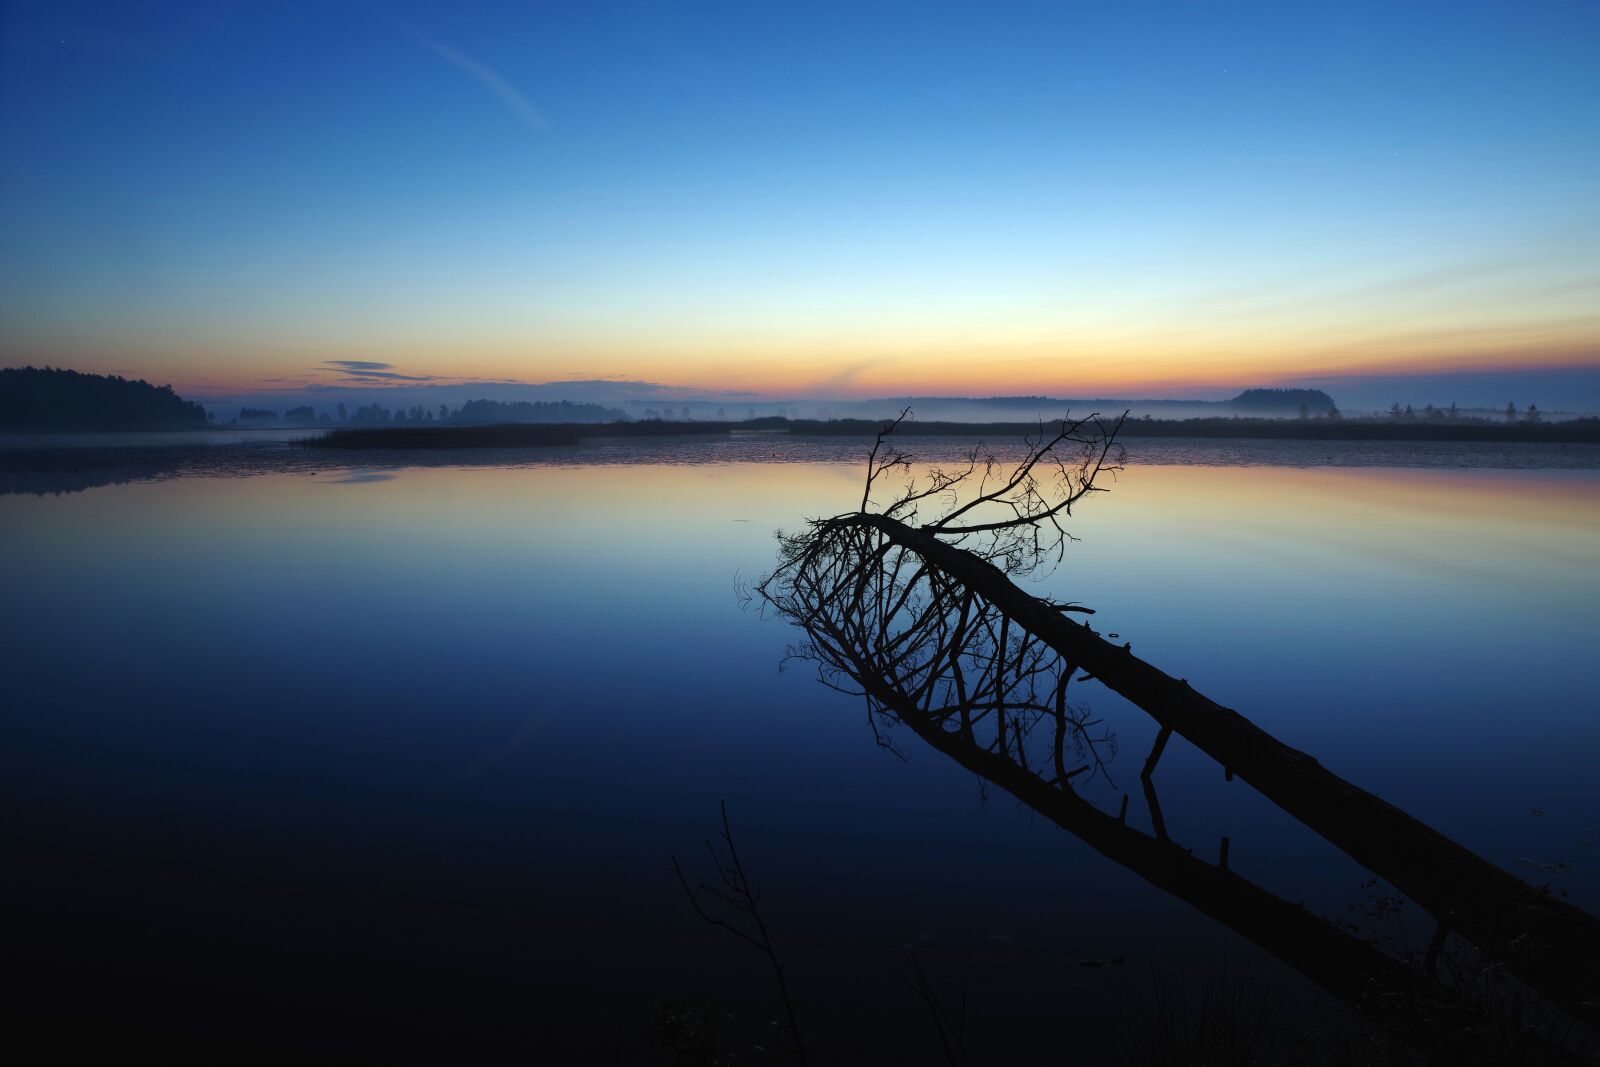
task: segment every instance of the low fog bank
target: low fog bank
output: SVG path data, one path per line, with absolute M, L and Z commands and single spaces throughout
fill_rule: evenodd
M 770 399 L 609 394 L 601 390 L 588 399 L 475 399 L 456 404 L 442 401 L 436 405 L 414 402 L 412 390 L 395 389 L 369 403 L 301 403 L 280 411 L 259 400 L 231 409 L 213 404 L 208 410 L 214 424 L 242 426 L 363 426 L 429 423 L 459 425 L 485 425 L 501 423 L 603 423 L 624 421 L 727 422 L 773 418 L 796 420 L 892 419 L 909 406 L 920 420 L 972 423 L 1023 423 L 1097 412 L 1111 416 L 1129 411 L 1134 418 L 1171 419 L 1248 417 L 1257 418 L 1321 417 L 1337 410 L 1332 397 L 1319 390 L 1250 389 L 1224 401 L 1109 398 L 1069 398 L 1038 396 L 978 398 L 905 396 L 869 399 Z

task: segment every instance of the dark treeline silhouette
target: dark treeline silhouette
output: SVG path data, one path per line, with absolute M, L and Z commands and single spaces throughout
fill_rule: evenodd
M 240 425 L 252 425 L 263 426 L 278 425 L 282 420 L 277 412 L 269 409 L 255 408 L 245 406 L 240 409 L 234 421 Z
M 1394 401 L 1384 416 L 1388 420 L 1398 422 L 1422 422 L 1435 424 L 1463 420 L 1477 424 L 1539 424 L 1545 421 L 1545 413 L 1541 412 L 1536 404 L 1530 404 L 1526 410 L 1519 412 L 1514 402 L 1508 402 L 1504 410 L 1490 417 L 1461 409 L 1453 402 L 1445 408 L 1427 403 L 1420 411 L 1409 403 L 1403 405 Z M 1474 409 L 1481 412 L 1485 409 Z
M 361 433 L 335 431 L 307 443 L 335 447 L 463 448 L 574 443 L 581 438 L 598 436 L 632 438 L 720 435 L 735 433 L 784 433 L 805 437 L 871 437 L 882 424 L 866 420 L 796 420 L 779 416 L 733 421 L 681 421 L 657 419 L 602 423 L 580 422 L 522 424 L 525 429 L 549 428 L 550 435 L 506 433 L 507 424 L 463 425 L 452 418 L 447 422 L 413 420 L 402 422 L 352 420 Z M 1303 420 L 1232 418 L 1173 420 L 1136 419 L 1123 423 L 1122 437 L 1281 440 L 1544 443 L 1600 443 L 1600 417 L 1557 422 L 1521 422 L 1507 424 L 1465 419 L 1447 423 L 1394 421 L 1385 417 L 1361 420 L 1323 417 Z M 1007 437 L 1017 440 L 1038 429 L 1038 423 L 985 423 L 927 422 L 904 427 L 903 436 Z
M 627 419 L 626 412 L 592 403 L 577 403 L 564 400 L 553 402 L 503 402 L 481 399 L 466 402 L 450 418 L 451 422 L 463 424 L 528 423 L 599 423 Z
M 1319 440 L 1600 442 L 1600 418 L 1588 417 L 1558 422 L 1520 420 L 1513 424 L 1466 418 L 1450 421 L 1411 422 L 1389 418 L 1344 418 L 1335 413 L 1330 416 L 1303 419 L 1203 418 L 1172 420 L 1146 418 L 1126 420 L 1120 432 L 1122 437 Z M 1038 429 L 1038 423 L 986 423 L 930 422 L 909 425 L 903 430 L 904 436 L 1001 436 L 1018 438 Z M 801 435 L 872 436 L 882 422 L 853 419 L 847 420 L 758 420 Z
M 1417 1052 L 1439 1063 L 1575 1062 L 1555 1036 L 1573 1020 L 1600 1025 L 1600 920 L 1526 883 L 1279 741 L 1247 719 L 1069 617 L 1089 610 L 1035 596 L 1016 583 L 1059 561 L 1069 536 L 1062 522 L 1120 461 L 1115 428 L 1090 418 L 1032 438 L 1025 459 L 1007 468 L 975 448 L 965 460 L 890 489 L 885 475 L 911 475 L 911 457 L 878 437 L 869 457 L 866 485 L 857 510 L 810 522 L 799 533 L 780 537 L 779 566 L 753 590 L 760 601 L 803 629 L 807 641 L 789 655 L 815 663 L 825 685 L 865 698 L 875 735 L 886 746 L 901 726 L 1081 838 L 1091 847 L 1248 937 Z M 1230 871 L 1226 837 L 1211 864 L 1169 839 L 1152 777 L 1172 735 L 1180 736 L 1435 917 L 1434 940 L 1422 958 L 1397 961 Z M 1115 816 L 1101 810 L 1077 789 L 1106 769 L 1114 738 L 1074 697 L 1074 685 L 1092 678 L 1131 702 L 1161 727 L 1140 775 L 1152 833 L 1128 826 L 1128 796 Z M 1521 1008 L 1513 1019 L 1439 965 L 1448 942 L 1454 956 L 1481 961 L 1472 981 L 1493 973 L 1541 1009 L 1548 1031 L 1527 1030 Z
M 1251 412 L 1285 414 L 1293 412 L 1310 416 L 1325 415 L 1337 409 L 1330 395 L 1317 389 L 1253 388 L 1244 390 L 1238 395 L 1225 403 L 1231 408 Z
M 391 410 L 377 403 L 362 405 L 347 413 L 345 406 L 340 403 L 332 417 L 333 424 L 364 426 L 403 425 L 414 427 L 429 425 L 475 426 L 510 424 L 529 424 L 598 423 L 627 419 L 623 411 L 594 404 L 567 401 L 545 402 L 507 402 L 479 399 L 468 401 L 455 410 L 442 403 L 437 409 L 418 405 Z
M 784 430 L 789 424 L 780 417 L 735 422 L 680 422 L 649 419 L 627 422 L 506 423 L 479 425 L 423 423 L 365 425 L 350 429 L 337 429 L 303 442 L 312 447 L 355 448 L 493 448 L 574 444 L 586 437 L 652 438 L 657 437 L 725 435 L 738 431 L 755 432 Z
M 168 386 L 154 386 L 147 382 L 62 369 L 29 367 L 0 369 L 0 430 L 27 431 L 72 431 L 172 429 L 205 427 L 206 413 L 200 404 L 183 400 Z
M 367 426 L 404 425 L 414 427 L 427 424 L 465 426 L 522 423 L 540 424 L 595 423 L 627 419 L 623 411 L 595 404 L 566 401 L 508 402 L 479 399 L 466 402 L 452 410 L 446 403 L 434 408 L 418 404 L 391 410 L 376 402 L 358 406 L 349 412 L 341 402 L 335 410 L 320 417 L 320 421 L 343 425 Z M 310 409 L 294 409 L 284 417 L 303 411 Z
M 250 427 L 275 426 L 402 427 L 485 426 L 511 424 L 591 424 L 627 420 L 626 412 L 600 405 L 567 401 L 545 402 L 505 402 L 480 399 L 466 402 L 454 410 L 442 403 L 437 408 L 419 404 L 391 409 L 377 402 L 360 405 L 351 410 L 343 403 L 319 413 L 311 404 L 294 407 L 282 413 L 263 408 L 243 407 L 229 424 Z
M 1248 388 L 1233 397 L 1224 400 L 1087 397 L 1053 397 L 1038 395 L 975 397 L 960 396 L 886 397 L 858 400 L 807 401 L 807 408 L 825 417 L 881 419 L 883 413 L 910 407 L 936 419 L 957 421 L 1035 420 L 1043 413 L 1070 410 L 1133 410 L 1159 417 L 1223 417 L 1231 415 L 1253 415 L 1287 418 L 1298 416 L 1302 408 L 1310 415 L 1320 415 L 1335 409 L 1334 400 L 1321 389 Z

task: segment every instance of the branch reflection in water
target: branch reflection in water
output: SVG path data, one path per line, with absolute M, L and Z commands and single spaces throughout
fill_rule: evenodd
M 1458 1062 L 1563 1062 L 1570 1053 L 1473 1003 L 1431 976 L 1448 915 L 1456 916 L 1482 950 L 1504 958 L 1517 976 L 1581 1019 L 1592 1006 L 1578 994 L 1594 992 L 1593 961 L 1507 949 L 1561 929 L 1582 944 L 1595 935 L 1592 916 L 1538 898 L 1536 891 L 1285 747 L 1234 712 L 1213 704 L 1082 626 L 1064 620 L 1089 609 L 1027 595 L 1012 582 L 1059 564 L 1070 536 L 1062 521 L 1120 465 L 1116 423 L 1090 417 L 1039 431 L 1016 466 L 1004 466 L 975 448 L 963 464 L 911 479 L 911 457 L 891 444 L 908 411 L 878 435 L 869 457 L 859 510 L 810 523 L 799 534 L 781 535 L 778 567 L 751 590 L 753 598 L 802 629 L 807 639 L 788 654 L 816 666 L 823 685 L 864 698 L 874 737 L 887 748 L 898 725 L 1136 873 L 1258 944 L 1411 1048 Z M 1358 859 L 1392 879 L 1393 866 L 1423 888 L 1424 906 L 1447 910 L 1425 895 L 1436 887 L 1388 859 L 1388 848 L 1437 854 L 1477 879 L 1464 890 L 1480 897 L 1444 913 L 1425 970 L 1412 967 L 1228 870 L 1228 838 L 1211 864 L 1167 838 L 1152 774 L 1174 728 L 1220 759 L 1237 753 L 1244 778 L 1269 784 L 1259 789 Z M 1115 737 L 1068 691 L 1085 669 L 1120 676 L 1108 683 L 1156 717 L 1163 727 L 1140 775 L 1154 836 L 1127 825 L 1127 796 L 1114 817 L 1078 793 L 1073 783 L 1109 775 Z M 1349 814 L 1358 825 L 1396 823 L 1395 839 L 1376 849 L 1351 848 L 1300 809 L 1333 790 L 1342 809 L 1323 812 L 1325 820 Z M 1524 906 L 1516 922 L 1482 918 L 1509 899 Z M 880 510 L 885 484 L 897 472 L 909 480 Z M 1186 694 L 1167 708 L 1159 697 L 1179 684 Z M 1305 781 L 1284 781 L 1285 762 Z

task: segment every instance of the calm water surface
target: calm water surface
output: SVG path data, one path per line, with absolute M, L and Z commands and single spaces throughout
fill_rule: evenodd
M 874 746 L 861 705 L 779 665 L 794 632 L 741 607 L 736 588 L 771 565 L 774 529 L 849 508 L 860 493 L 857 464 L 742 454 L 727 462 L 590 462 L 333 470 L 282 463 L 248 477 L 167 477 L 50 495 L 0 495 L 0 643 L 7 705 L 0 742 L 9 845 L 5 946 L 16 1014 L 79 1028 L 199 1035 L 397 1060 L 530 1061 L 549 1053 L 649 1063 L 656 1006 L 674 998 L 717 1003 L 744 1035 L 776 1017 L 760 959 L 694 919 L 666 866 L 675 851 L 694 868 L 725 800 L 790 970 L 803 1023 L 835 1062 L 924 1062 L 938 1050 L 918 1003 L 893 976 L 910 945 L 928 967 L 969 987 L 969 1047 L 986 1062 L 1060 1062 L 1062 1027 L 1091 1033 L 1126 989 L 1151 975 L 1259 970 L 1294 985 L 1248 944 L 1122 870 L 905 736 L 906 763 Z M 1592 667 L 1600 597 L 1600 471 L 1409 468 L 1164 464 L 1137 457 L 1112 488 L 1079 511 L 1066 563 L 1037 588 L 1099 608 L 1095 627 L 1488 857 L 1599 908 L 1600 784 L 1591 771 L 1600 740 Z M 1172 835 L 1205 855 L 1229 834 L 1233 867 L 1281 895 L 1342 918 L 1366 875 L 1191 749 L 1174 743 L 1157 777 Z M 1111 808 L 1135 779 L 1154 730 L 1110 693 L 1086 697 L 1117 731 L 1122 750 L 1097 798 Z

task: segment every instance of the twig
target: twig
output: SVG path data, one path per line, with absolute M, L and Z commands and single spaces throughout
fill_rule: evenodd
M 772 968 L 799 1062 L 804 1066 L 807 1058 L 793 1003 L 782 966 L 772 943 L 770 933 L 759 909 L 760 886 L 752 886 L 737 852 L 724 800 L 721 805 L 722 828 L 720 834 L 727 852 L 727 860 L 723 859 L 709 840 L 705 845 L 723 888 L 718 888 L 702 882 L 692 888 L 677 856 L 672 854 L 672 868 L 698 917 L 708 924 L 725 930 L 761 951 Z M 747 917 L 754 930 L 754 934 L 706 910 L 700 898 L 703 892 L 738 914 Z
M 939 1038 L 946 1062 L 951 1067 L 961 1067 L 969 1063 L 965 1045 L 965 1019 L 967 1000 L 965 987 L 949 983 L 959 999 L 960 1015 L 953 1021 L 939 991 L 927 974 L 913 950 L 907 947 L 906 952 L 912 972 L 910 979 L 897 971 L 894 976 L 909 988 L 927 1007 Z

